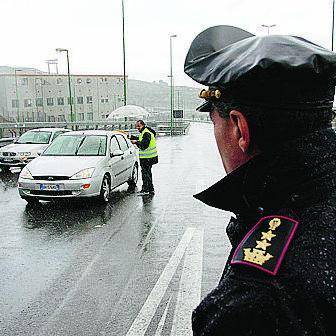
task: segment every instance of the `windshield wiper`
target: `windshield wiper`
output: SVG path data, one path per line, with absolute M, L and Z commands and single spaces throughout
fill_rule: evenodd
M 79 144 L 76 150 L 75 149 L 75 154 L 76 156 L 78 152 L 84 141 L 86 137 L 83 137 L 83 138 Z

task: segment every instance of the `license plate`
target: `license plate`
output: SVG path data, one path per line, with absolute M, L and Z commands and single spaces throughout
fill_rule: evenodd
M 58 191 L 60 190 L 60 186 L 59 185 L 51 184 L 53 185 L 49 184 L 40 184 L 40 190 L 51 191 Z

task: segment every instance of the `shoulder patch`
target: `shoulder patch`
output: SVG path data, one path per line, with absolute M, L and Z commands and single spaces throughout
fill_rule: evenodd
M 248 232 L 235 251 L 230 263 L 231 265 L 242 264 L 257 268 L 269 274 L 276 275 L 287 250 L 297 228 L 299 222 L 286 216 L 275 215 L 261 218 L 255 226 Z

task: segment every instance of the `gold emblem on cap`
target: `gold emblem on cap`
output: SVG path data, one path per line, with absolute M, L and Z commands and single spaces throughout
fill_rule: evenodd
M 205 99 L 209 99 L 214 98 L 219 99 L 221 96 L 221 91 L 219 89 L 213 90 L 208 90 L 202 89 L 199 94 L 199 97 Z

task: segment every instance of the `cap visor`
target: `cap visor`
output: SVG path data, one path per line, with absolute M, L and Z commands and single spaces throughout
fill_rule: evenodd
M 195 109 L 197 110 L 195 111 L 202 112 L 211 112 L 213 103 L 209 101 L 207 101 L 201 105 Z

